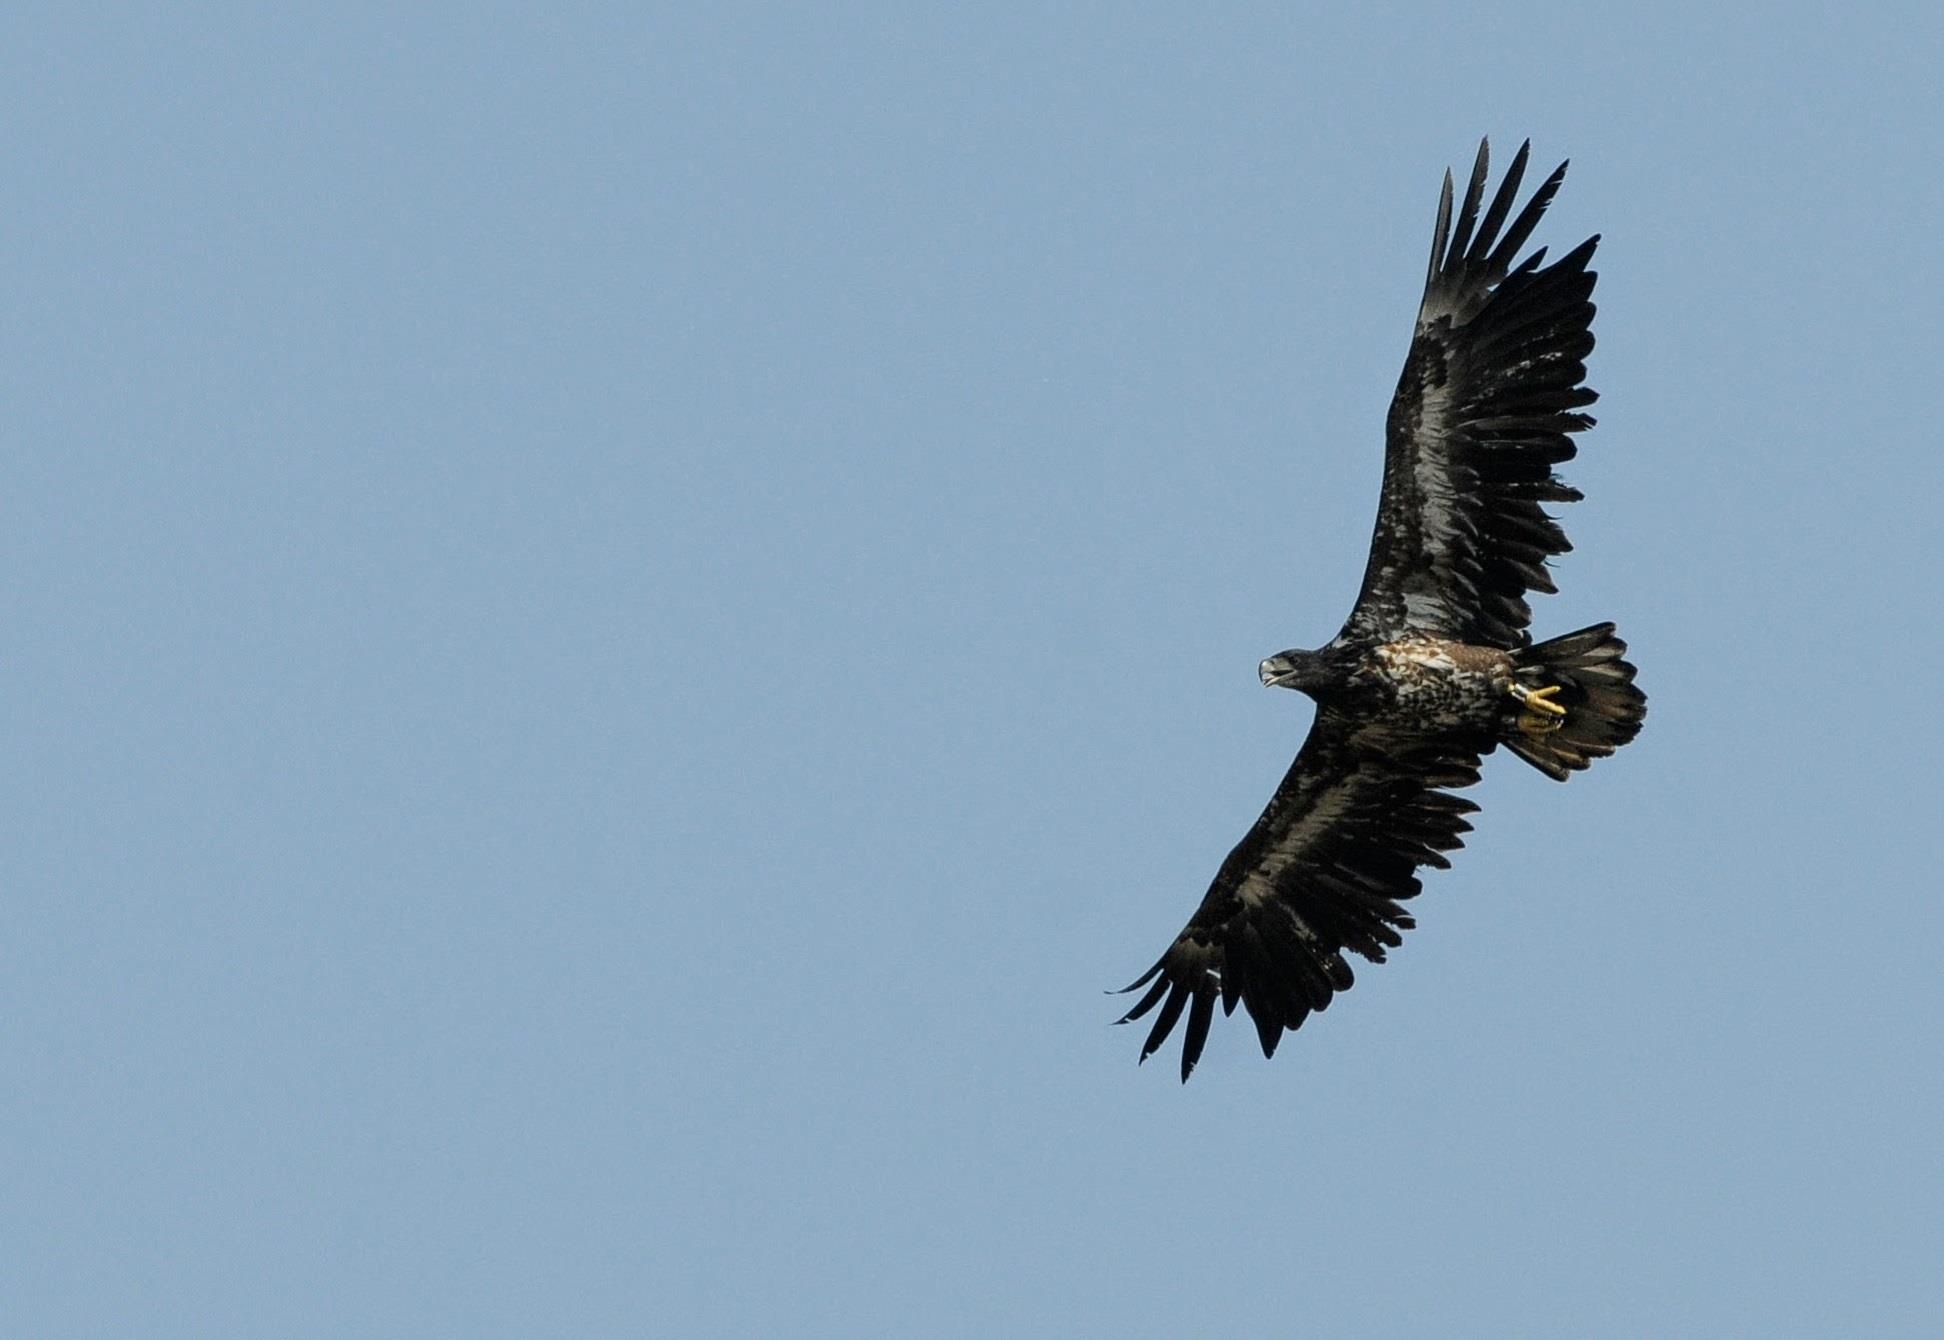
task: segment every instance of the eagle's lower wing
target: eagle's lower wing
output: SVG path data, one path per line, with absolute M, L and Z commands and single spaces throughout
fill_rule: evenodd
M 1255 1023 L 1265 1056 L 1272 1055 L 1284 1031 L 1295 1029 L 1353 981 L 1343 950 L 1380 963 L 1414 921 L 1400 904 L 1419 892 L 1418 866 L 1448 867 L 1444 852 L 1460 847 L 1476 804 L 1440 789 L 1470 786 L 1490 741 L 1443 741 L 1402 746 L 1373 737 L 1324 709 L 1278 790 L 1259 819 L 1225 860 L 1196 913 L 1159 962 L 1125 990 L 1150 989 L 1120 1022 L 1132 1021 L 1161 1006 L 1142 1051 L 1142 1061 L 1161 1047 L 1186 1010 L 1188 1021 L 1181 1061 L 1184 1082 L 1200 1057 L 1218 999 L 1227 1015 L 1240 999 Z
M 1344 634 L 1384 641 L 1414 632 L 1509 648 L 1524 644 L 1530 615 L 1526 591 L 1553 592 L 1544 561 L 1571 548 L 1563 532 L 1541 506 L 1580 498 L 1552 469 L 1575 454 L 1572 437 L 1594 421 L 1576 410 L 1597 398 L 1583 383 L 1592 334 L 1594 272 L 1587 269 L 1599 237 L 1592 238 L 1543 268 L 1544 248 L 1512 265 L 1564 178 L 1564 163 L 1548 178 L 1501 234 L 1522 179 L 1529 148 L 1522 146 L 1481 220 L 1480 207 L 1487 176 L 1487 147 L 1482 144 L 1453 229 L 1451 177 L 1446 175 L 1425 291 L 1409 354 L 1389 411 L 1384 485 L 1365 580 Z

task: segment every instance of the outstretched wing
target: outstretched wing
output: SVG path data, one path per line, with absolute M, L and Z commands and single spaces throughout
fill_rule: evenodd
M 1143 1061 L 1163 1045 L 1185 1011 L 1188 1019 L 1180 1072 L 1185 1082 L 1202 1052 L 1218 999 L 1228 1015 L 1240 999 L 1253 1019 L 1265 1057 L 1273 1054 L 1284 1030 L 1293 1030 L 1353 983 L 1345 949 L 1378 963 L 1415 922 L 1400 904 L 1419 892 L 1418 866 L 1448 867 L 1444 853 L 1460 847 L 1476 804 L 1440 789 L 1470 786 L 1489 742 L 1438 742 L 1402 748 L 1324 708 L 1267 809 L 1224 861 L 1198 910 L 1162 958 L 1126 991 L 1150 988 L 1120 1022 L 1130 1022 L 1161 1006 L 1140 1054 Z
M 1571 435 L 1591 426 L 1593 418 L 1575 411 L 1598 398 L 1583 382 L 1592 337 L 1595 235 L 1549 266 L 1543 249 L 1513 264 L 1561 184 L 1567 165 L 1555 169 L 1501 234 L 1526 168 L 1529 144 L 1522 146 L 1481 220 L 1480 206 L 1488 173 L 1487 146 L 1482 143 L 1453 229 L 1451 176 L 1445 176 L 1426 287 L 1408 357 L 1388 414 L 1385 476 L 1373 544 L 1362 588 L 1343 635 L 1385 641 L 1413 632 L 1508 648 L 1524 645 L 1531 612 L 1524 595 L 1555 590 L 1544 563 L 1571 545 L 1541 504 L 1571 502 L 1582 496 L 1552 472 L 1576 453 Z

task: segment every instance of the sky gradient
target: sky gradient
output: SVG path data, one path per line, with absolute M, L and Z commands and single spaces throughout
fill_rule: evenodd
M 4 775 L 0 1312 L 19 1336 L 1928 1334 L 1944 1311 L 1940 912 L 1936 383 L 1944 341 L 1936 7 L 1474 5 L 1442 20 L 1363 7 L 744 7 L 18 8 L 0 23 L 0 251 L 5 267 Z M 1383 417 L 1418 299 L 1441 175 L 1486 136 L 1574 166 L 1537 239 L 1557 251 L 1600 231 L 1595 428 L 1564 474 L 1584 490 L 1537 634 L 1617 619 L 1652 703 L 1640 741 L 1563 788 L 1495 756 L 1469 847 L 1427 880 L 1406 945 L 1264 1062 L 1243 1019 L 1220 1021 L 1190 1085 L 1110 1022 L 1268 796 L 1308 727 L 1309 704 L 1256 683 L 1259 657 L 1333 634 L 1357 589 L 1377 497 Z

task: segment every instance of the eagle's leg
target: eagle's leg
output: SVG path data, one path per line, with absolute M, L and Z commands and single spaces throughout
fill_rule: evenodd
M 1516 682 L 1509 686 L 1510 696 L 1524 708 L 1517 721 L 1517 726 L 1523 733 L 1536 736 L 1552 733 L 1561 727 L 1567 709 L 1553 700 L 1561 690 L 1561 685 L 1551 685 L 1532 690 Z

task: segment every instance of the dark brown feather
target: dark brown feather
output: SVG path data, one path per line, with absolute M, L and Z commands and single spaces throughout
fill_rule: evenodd
M 1414 921 L 1401 905 L 1419 892 L 1418 866 L 1449 864 L 1440 853 L 1460 848 L 1473 804 L 1436 788 L 1467 786 L 1478 779 L 1478 754 L 1450 741 L 1408 748 L 1396 740 L 1359 737 L 1354 723 L 1325 710 L 1262 816 L 1223 863 L 1196 913 L 1160 960 L 1125 990 L 1149 989 L 1120 1022 L 1131 1022 L 1161 1007 L 1142 1049 L 1143 1061 L 1161 1047 L 1187 1010 L 1181 1071 L 1184 1081 L 1200 1059 L 1218 995 L 1228 1011 L 1239 998 L 1255 1023 L 1265 1055 L 1272 1055 L 1281 1032 L 1295 1028 L 1355 980 L 1343 954 L 1349 951 L 1380 963 Z
M 1483 145 L 1453 225 L 1447 190 L 1434 236 L 1431 268 L 1411 347 L 1390 410 L 1383 491 L 1363 588 L 1342 636 L 1379 640 L 1420 633 L 1510 649 L 1524 645 L 1530 616 L 1526 593 L 1553 590 L 1544 563 L 1570 547 L 1562 530 L 1538 505 L 1579 498 L 1551 469 L 1575 455 L 1571 435 L 1592 424 L 1579 410 L 1597 398 L 1584 384 L 1595 276 L 1588 268 L 1598 238 L 1589 239 L 1549 266 L 1542 250 L 1512 265 L 1562 183 L 1565 164 L 1548 177 L 1500 235 L 1524 172 L 1529 149 L 1523 145 L 1481 220 L 1477 213 L 1490 170 Z

